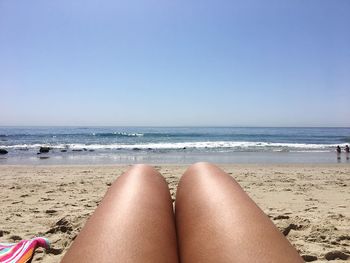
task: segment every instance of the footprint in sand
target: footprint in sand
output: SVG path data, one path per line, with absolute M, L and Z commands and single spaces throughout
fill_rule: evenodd
M 48 214 L 53 214 L 57 213 L 57 211 L 52 209 L 49 209 L 44 212 Z
M 63 249 L 52 248 L 48 248 L 47 250 L 46 248 L 46 253 L 50 254 L 57 255 L 61 254 L 63 251 Z
M 9 239 L 15 242 L 18 241 L 22 240 L 23 238 L 17 235 L 12 235 L 12 237 L 11 235 Z
M 350 256 L 350 255 L 347 254 L 343 252 L 339 251 L 332 251 L 325 254 L 325 257 L 328 261 L 333 260 L 339 259 L 343 260 L 347 260 Z
M 282 232 L 284 236 L 287 236 L 290 232 L 292 230 L 298 230 L 302 228 L 304 226 L 300 225 L 297 225 L 292 223 L 288 225 Z
M 279 215 L 275 217 L 272 219 L 274 220 L 288 219 L 291 218 L 287 215 Z
M 5 235 L 11 233 L 9 231 L 1 230 L 0 231 L 0 237 L 4 236 Z
M 70 222 L 64 217 L 63 218 L 56 222 L 55 226 L 48 230 L 46 233 L 51 233 L 51 234 L 59 232 L 68 233 L 68 234 L 73 231 L 73 228 Z
M 337 239 L 337 241 L 348 240 L 350 240 L 350 236 L 346 235 L 341 235 L 343 236 L 339 236 Z
M 305 262 L 310 262 L 318 260 L 317 259 L 317 257 L 316 256 L 308 255 L 302 255 L 302 257 Z

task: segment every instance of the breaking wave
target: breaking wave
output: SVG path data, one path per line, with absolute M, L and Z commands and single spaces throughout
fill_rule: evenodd
M 314 144 L 296 143 L 280 143 L 258 142 L 236 141 L 202 141 L 200 142 L 172 142 L 150 143 L 145 143 L 123 144 L 119 143 L 103 144 L 85 144 L 81 143 L 59 144 L 20 144 L 16 145 L 2 146 L 3 148 L 14 149 L 29 149 L 38 148 L 42 146 L 48 146 L 54 149 L 85 149 L 102 150 L 106 149 L 127 150 L 151 150 L 149 149 L 158 150 L 173 150 L 196 149 L 225 149 L 235 151 L 259 151 L 274 152 L 278 151 L 285 152 L 294 152 L 323 151 L 321 152 L 333 151 L 338 144 Z M 339 144 L 343 148 L 346 144 L 346 143 L 342 144 Z

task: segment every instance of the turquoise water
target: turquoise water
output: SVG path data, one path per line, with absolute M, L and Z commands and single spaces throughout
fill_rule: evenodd
M 206 127 L 72 127 L 0 127 L 0 148 L 5 149 L 10 153 L 1 156 L 0 164 L 8 163 L 30 163 L 34 162 L 45 163 L 125 163 L 144 162 L 189 163 L 202 160 L 218 162 L 333 162 L 339 161 L 335 156 L 335 148 L 338 144 L 342 147 L 350 143 L 350 128 L 270 128 Z M 37 154 L 41 145 L 53 148 L 48 154 Z M 345 154 L 342 160 L 347 161 Z

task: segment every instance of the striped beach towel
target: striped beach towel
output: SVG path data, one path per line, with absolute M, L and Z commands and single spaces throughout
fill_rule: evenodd
M 48 249 L 49 247 L 49 241 L 45 238 L 39 237 L 38 237 L 28 240 L 23 240 L 18 243 L 0 243 L 0 262 L 3 263 L 23 263 L 30 262 L 34 254 L 36 248 L 41 247 Z

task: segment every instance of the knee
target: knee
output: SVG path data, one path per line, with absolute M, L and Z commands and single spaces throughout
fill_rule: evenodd
M 214 173 L 211 171 L 215 170 L 219 169 L 219 168 L 212 164 L 207 162 L 198 162 L 189 166 L 188 168 L 183 175 L 180 180 L 180 184 L 181 183 L 188 181 L 200 180 L 212 175 Z
M 163 179 L 163 178 L 159 172 L 153 167 L 149 165 L 143 164 L 134 164 L 136 165 L 132 165 L 123 175 L 125 177 L 138 179 L 136 180 L 148 180 L 152 178 L 154 178 Z
M 209 174 L 209 171 L 215 170 L 219 168 L 213 164 L 212 164 L 208 162 L 198 162 L 189 166 L 189 167 L 185 173 L 186 174 L 195 174 L 202 175 Z
M 152 166 L 145 164 L 136 164 L 132 165 L 129 169 L 131 171 L 144 171 L 155 170 Z
M 208 162 L 197 162 L 195 163 L 191 165 L 190 165 L 188 169 L 197 170 L 206 170 L 214 167 L 218 168 L 215 165 Z

